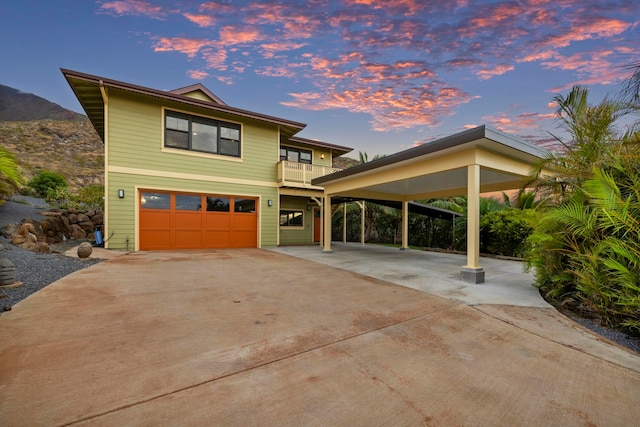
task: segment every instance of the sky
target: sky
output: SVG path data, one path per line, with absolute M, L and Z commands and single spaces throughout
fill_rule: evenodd
M 589 86 L 592 103 L 618 91 L 622 79 L 629 75 L 628 65 L 640 61 L 640 0 L 524 0 L 506 1 L 450 0 L 225 1 L 83 0 L 4 0 L 0 5 L 0 83 L 42 97 L 74 111 L 84 112 L 58 69 L 64 68 L 167 91 L 200 82 L 228 105 L 308 124 L 297 136 L 355 148 L 348 157 L 357 158 L 360 151 L 369 156 L 390 154 L 484 124 L 545 147 L 553 139 L 550 134 L 561 135 L 554 113 L 553 96 L 567 94 L 574 84 Z

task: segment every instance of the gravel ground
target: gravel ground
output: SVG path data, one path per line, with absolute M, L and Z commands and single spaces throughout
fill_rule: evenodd
M 22 282 L 22 286 L 11 288 L 0 288 L 0 313 L 6 310 L 35 292 L 65 276 L 101 261 L 100 259 L 81 259 L 71 258 L 63 255 L 64 251 L 73 245 L 69 244 L 52 245 L 52 251 L 57 251 L 61 253 L 40 254 L 29 251 L 12 244 L 9 240 L 0 235 L 0 243 L 4 249 L 0 251 L 0 258 L 6 258 L 14 264 L 16 269 L 16 278 L 18 282 Z M 5 224 L 20 224 L 22 219 L 29 218 L 40 220 L 39 212 L 49 208 L 43 200 L 24 196 L 15 196 L 12 201 L 8 201 L 0 206 L 0 228 L 4 229 Z M 74 242 L 73 247 L 81 242 Z
M 33 293 L 67 275 L 101 261 L 100 259 L 80 259 L 63 256 L 64 251 L 73 245 L 69 244 L 54 245 L 51 249 L 61 253 L 39 254 L 23 249 L 12 244 L 5 238 L 0 235 L 0 243 L 4 248 L 0 253 L 0 258 L 6 258 L 15 264 L 17 280 L 23 283 L 21 287 L 11 288 L 0 288 L 0 312 L 6 310 Z M 15 196 L 12 200 L 0 205 L 0 226 L 3 230 L 6 224 L 19 224 L 25 218 L 39 219 L 39 212 L 48 209 L 47 204 L 41 199 L 23 196 Z M 602 336 L 628 348 L 640 354 L 640 338 L 631 337 L 621 332 L 609 329 L 600 325 L 595 321 L 574 315 L 568 315 L 571 319 Z M 80 243 L 74 241 L 73 246 Z

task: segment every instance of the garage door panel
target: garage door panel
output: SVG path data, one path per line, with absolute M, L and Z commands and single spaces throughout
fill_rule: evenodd
M 255 231 L 242 231 L 234 230 L 233 234 L 233 238 L 232 247 L 237 248 L 252 248 L 257 247 L 257 237 Z
M 175 223 L 175 229 L 180 230 L 202 230 L 202 213 L 200 212 L 187 213 L 181 212 L 177 212 L 175 215 L 176 220 Z
M 176 249 L 199 249 L 203 247 L 202 236 L 202 230 L 175 230 L 175 245 Z
M 171 230 L 148 230 L 146 231 L 140 231 L 140 241 L 145 243 L 143 248 L 141 244 L 141 249 L 148 250 L 165 250 L 172 249 L 171 244 Z
M 205 243 L 205 248 L 227 248 L 231 247 L 231 231 L 214 231 L 208 230 L 205 234 L 206 238 Z

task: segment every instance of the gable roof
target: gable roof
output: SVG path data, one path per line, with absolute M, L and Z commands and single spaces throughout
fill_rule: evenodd
M 218 97 L 210 91 L 205 86 L 200 83 L 199 83 L 169 91 L 172 93 L 179 95 L 186 95 L 190 94 L 194 92 L 201 92 L 205 97 L 218 104 L 226 106 L 228 104 L 225 103 Z
M 214 112 L 222 112 L 242 118 L 248 118 L 280 126 L 281 132 L 286 136 L 292 136 L 304 128 L 306 124 L 246 110 L 228 106 L 223 103 L 210 102 L 190 97 L 180 93 L 159 90 L 115 80 L 61 68 L 61 71 L 77 97 L 100 137 L 104 142 L 104 118 L 105 88 L 113 88 L 129 92 L 176 102 L 205 109 Z M 212 95 L 214 100 L 218 98 L 207 90 Z M 179 92 L 188 88 L 178 89 Z M 202 89 L 199 86 L 196 90 Z M 193 90 L 184 93 L 192 92 Z

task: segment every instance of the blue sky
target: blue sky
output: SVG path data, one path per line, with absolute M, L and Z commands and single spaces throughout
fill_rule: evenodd
M 484 123 L 540 145 L 549 142 L 549 132 L 559 132 L 553 119 L 552 96 L 567 93 L 574 84 L 589 85 L 593 102 L 618 89 L 616 84 L 629 73 L 623 66 L 640 61 L 640 3 L 636 0 L 543 0 L 487 1 L 466 0 L 216 1 L 71 0 L 57 1 L 6 1 L 0 5 L 0 83 L 44 98 L 81 113 L 81 108 L 60 72 L 61 67 L 167 91 L 200 82 L 229 105 L 307 123 L 300 136 L 353 147 L 354 153 L 389 154 Z

